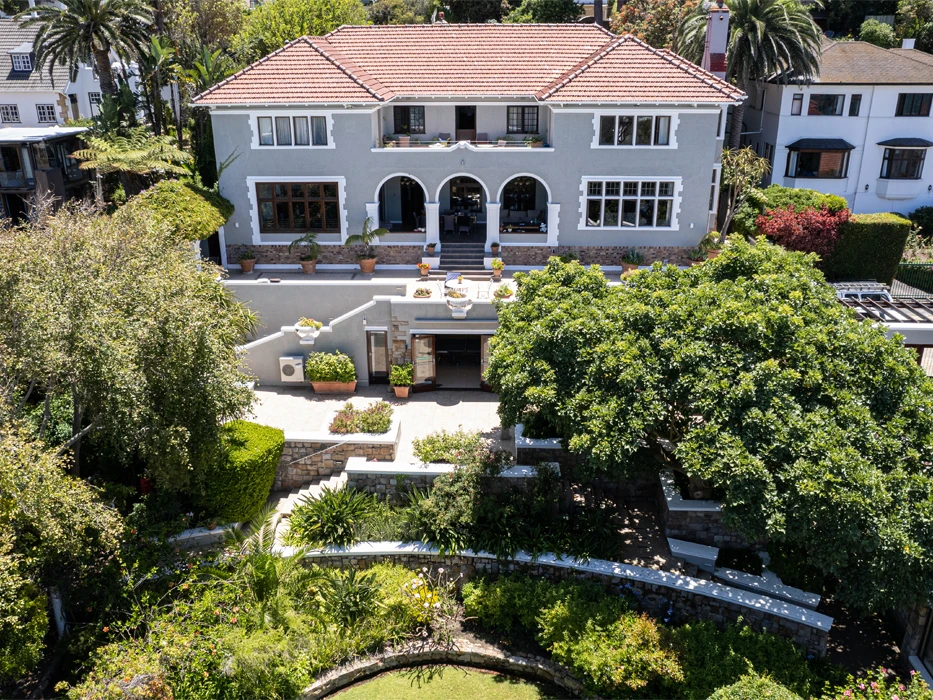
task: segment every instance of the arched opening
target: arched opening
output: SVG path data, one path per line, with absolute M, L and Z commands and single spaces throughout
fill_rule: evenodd
M 425 230 L 425 210 L 426 192 L 421 182 L 416 179 L 406 175 L 391 176 L 380 185 L 378 198 L 380 225 L 394 232 L 412 232 Z
M 547 218 L 547 204 L 549 200 L 548 188 L 544 182 L 532 175 L 519 175 L 506 182 L 500 193 L 500 233 L 538 233 L 546 230 Z
M 467 175 L 459 175 L 451 178 L 442 185 L 439 191 L 440 231 L 440 242 L 485 242 L 486 205 L 487 197 L 485 186 L 477 179 Z

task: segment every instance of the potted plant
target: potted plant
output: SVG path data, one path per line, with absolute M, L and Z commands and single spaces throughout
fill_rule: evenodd
M 721 237 L 719 231 L 711 231 L 702 239 L 699 245 L 699 248 L 705 251 L 707 259 L 712 259 L 718 256 L 721 252 Z
M 317 233 L 313 232 L 308 232 L 299 238 L 294 240 L 289 244 L 288 249 L 290 255 L 295 247 L 302 247 L 304 250 L 299 257 L 299 262 L 305 274 L 313 274 L 316 270 L 316 263 L 320 253 L 320 246 L 316 241 Z
M 389 232 L 387 228 L 372 228 L 373 222 L 372 217 L 367 217 L 364 223 L 360 234 L 355 234 L 348 237 L 346 241 L 346 246 L 363 245 L 363 250 L 357 255 L 360 268 L 363 273 L 370 274 L 374 272 L 377 257 L 373 245 L 381 237 Z
M 494 291 L 493 295 L 496 300 L 502 300 L 510 298 L 513 296 L 513 291 L 510 287 L 506 286 L 501 286 Z
M 622 266 L 624 274 L 637 270 L 639 266 L 643 265 L 645 261 L 644 255 L 636 249 L 630 248 L 625 253 L 622 258 Z
M 253 272 L 256 262 L 256 254 L 249 248 L 247 248 L 241 252 L 238 257 L 238 261 L 241 267 L 241 271 L 244 273 L 249 273 Z
M 447 294 L 448 305 L 454 307 L 466 307 L 470 305 L 471 301 L 466 293 L 452 289 Z
M 530 135 L 525 138 L 525 142 L 528 147 L 535 148 L 539 148 L 543 146 L 543 139 L 538 135 Z
M 493 256 L 498 256 L 500 245 L 498 241 L 495 241 L 490 244 L 490 249 L 491 251 Z
M 392 365 L 390 372 L 390 382 L 397 398 L 407 398 L 413 381 L 413 365 L 410 363 L 399 365 Z
M 497 279 L 501 278 L 501 273 L 505 266 L 504 262 L 501 258 L 495 257 L 491 262 L 491 266 L 493 273 L 493 277 Z
M 691 265 L 698 265 L 707 259 L 706 252 L 702 249 L 698 247 L 690 250 L 687 254 L 688 259 L 691 261 Z
M 434 257 L 435 253 L 437 242 L 431 242 L 426 245 L 426 251 L 429 257 Z
M 312 318 L 302 317 L 295 327 L 295 329 L 300 338 L 314 338 L 318 336 L 323 323 L 315 320 Z
M 421 277 L 426 279 L 431 268 L 430 264 L 423 262 L 417 264 L 417 266 L 422 276 Z
M 328 394 L 333 393 L 351 393 L 355 391 L 356 385 L 356 372 L 352 357 L 337 351 L 333 353 L 318 352 L 309 354 L 305 364 L 305 377 L 310 381 L 315 392 Z
M 426 287 L 416 288 L 412 297 L 421 299 L 424 298 L 430 298 L 432 294 L 432 290 Z

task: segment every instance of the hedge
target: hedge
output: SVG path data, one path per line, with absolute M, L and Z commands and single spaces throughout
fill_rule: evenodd
M 843 227 L 835 248 L 823 266 L 827 277 L 836 280 L 876 280 L 889 285 L 895 277 L 911 227 L 910 221 L 895 214 L 887 213 L 853 215 Z
M 206 470 L 204 477 L 204 486 L 199 505 L 208 513 L 226 522 L 245 521 L 256 515 L 266 502 L 272 487 L 276 471 L 284 446 L 284 434 L 281 430 L 242 420 L 237 420 L 226 424 L 223 429 L 223 457 Z
M 207 238 L 227 222 L 234 210 L 233 204 L 217 193 L 194 183 L 175 180 L 164 180 L 132 198 L 126 205 L 117 212 L 117 217 L 122 212 L 149 215 L 156 219 L 167 222 L 176 234 L 186 240 L 199 240 Z
M 751 236 L 757 235 L 756 218 L 768 209 L 786 209 L 793 205 L 797 212 L 809 208 L 820 210 L 824 204 L 831 213 L 837 213 L 847 207 L 847 202 L 843 197 L 822 193 L 811 189 L 789 188 L 773 184 L 763 190 L 753 189 L 745 202 L 737 211 L 733 220 L 731 232 Z
M 709 700 L 803 700 L 800 696 L 781 685 L 769 679 L 750 674 L 743 677 L 734 684 L 717 689 L 709 698 Z

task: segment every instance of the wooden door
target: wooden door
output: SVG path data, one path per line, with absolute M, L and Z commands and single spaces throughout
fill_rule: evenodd
M 436 388 L 435 335 L 412 335 L 413 388 L 414 392 L 432 390 Z

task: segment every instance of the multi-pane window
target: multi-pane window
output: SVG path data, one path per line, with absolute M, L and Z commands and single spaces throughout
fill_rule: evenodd
M 41 123 L 56 123 L 57 121 L 54 105 L 42 104 L 36 105 L 38 120 Z
M 340 232 L 340 215 L 337 183 L 256 183 L 256 189 L 261 231 L 273 233 Z
M 396 106 L 394 109 L 394 125 L 395 133 L 400 134 L 425 134 L 425 110 L 423 106 Z
M 924 149 L 885 148 L 880 178 L 885 179 L 921 179 L 926 150 Z
M 15 71 L 25 71 L 27 72 L 32 70 L 32 62 L 30 54 L 11 54 L 13 69 Z
M 833 178 L 837 179 L 846 177 L 849 158 L 849 151 L 792 150 L 788 154 L 787 168 L 785 175 L 789 177 L 814 178 Z
M 325 117 L 262 117 L 257 118 L 258 140 L 259 146 L 310 146 L 327 146 L 327 126 Z
M 507 107 L 507 133 L 514 133 L 537 134 L 539 130 L 538 123 L 538 106 L 514 107 Z
M 900 95 L 899 93 L 895 116 L 921 116 L 925 117 L 930 115 L 931 101 L 933 98 L 933 94 L 928 93 L 924 94 L 915 94 L 905 93 Z
M 102 103 L 102 94 L 99 92 L 89 92 L 88 97 L 90 108 L 92 116 L 97 116 L 100 112 L 100 106 Z
M 668 227 L 672 225 L 675 183 L 670 181 L 586 181 L 586 208 L 585 225 L 590 228 L 649 227 Z
M 670 116 L 605 115 L 600 117 L 599 126 L 599 146 L 666 146 L 670 144 Z
M 848 116 L 853 117 L 858 117 L 859 115 L 862 96 L 861 94 L 855 94 L 851 96 L 850 101 Z
M 791 115 L 797 116 L 802 114 L 803 94 L 794 94 L 792 98 Z
M 842 115 L 845 95 L 814 94 L 810 96 L 808 111 L 808 115 L 835 116 Z
M 21 121 L 17 105 L 0 105 L 0 122 L 5 123 L 18 123 Z

